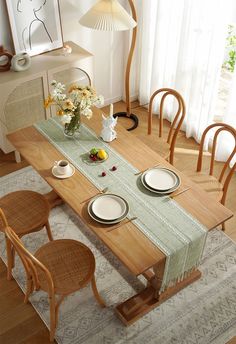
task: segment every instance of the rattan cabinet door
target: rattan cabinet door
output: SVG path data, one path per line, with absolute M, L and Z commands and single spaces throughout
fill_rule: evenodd
M 0 142 L 2 151 L 3 150 L 6 154 L 14 149 L 6 139 L 6 135 L 17 130 L 31 125 L 41 120 L 47 119 L 50 112 L 44 108 L 44 100 L 48 93 L 47 77 L 45 73 L 26 80 L 24 79 L 20 80 L 16 83 L 8 83 L 3 90 L 4 94 L 3 101 L 1 105 L 0 119 L 1 123 L 1 138 Z

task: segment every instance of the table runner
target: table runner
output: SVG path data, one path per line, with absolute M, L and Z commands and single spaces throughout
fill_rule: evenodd
M 160 196 L 150 192 L 144 188 L 140 180 L 140 176 L 134 175 L 138 170 L 134 167 L 112 148 L 108 144 L 104 142 L 89 128 L 82 123 L 80 138 L 66 138 L 63 132 L 63 128 L 58 118 L 51 118 L 48 120 L 35 124 L 36 129 L 41 133 L 85 176 L 100 190 L 107 187 L 109 192 L 119 195 L 127 200 L 130 206 L 129 218 L 137 215 L 137 219 L 133 222 L 166 256 L 166 261 L 162 284 L 160 292 L 180 281 L 186 277 L 199 265 L 207 234 L 207 229 L 188 213 L 184 209 L 168 196 Z M 88 153 L 92 147 L 98 147 L 107 151 L 109 155 L 108 159 L 102 163 L 92 163 L 88 157 Z M 117 171 L 111 171 L 112 166 L 117 166 Z M 102 171 L 106 171 L 106 177 L 101 177 Z

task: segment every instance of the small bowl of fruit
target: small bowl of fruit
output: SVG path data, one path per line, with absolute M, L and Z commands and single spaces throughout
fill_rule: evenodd
M 100 163 L 105 161 L 107 160 L 109 156 L 107 152 L 103 149 L 97 148 L 92 148 L 89 153 L 89 157 L 91 161 L 92 162 L 96 163 Z

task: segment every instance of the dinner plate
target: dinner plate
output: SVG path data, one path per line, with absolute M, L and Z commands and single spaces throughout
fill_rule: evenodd
M 88 212 L 91 218 L 97 222 L 108 225 L 115 224 L 120 222 L 127 217 L 129 211 L 127 209 L 127 212 L 122 217 L 112 221 L 109 221 L 103 220 L 95 216 L 97 215 L 93 214 L 91 207 L 88 207 Z
M 177 181 L 176 185 L 172 188 L 168 190 L 162 190 L 164 191 L 158 190 L 156 190 L 148 186 L 145 181 L 144 177 L 145 173 L 144 172 L 141 176 L 141 181 L 144 187 L 148 190 L 154 193 L 156 193 L 160 195 L 164 195 L 169 194 L 175 191 L 179 188 L 181 184 L 181 180 L 179 176 L 173 171 L 172 172 L 176 174 Z
M 69 164 L 70 170 L 68 174 L 59 174 L 57 170 L 57 166 L 53 166 L 52 169 L 52 174 L 57 178 L 61 179 L 65 179 L 71 177 L 75 172 L 75 167 L 73 165 Z
M 93 202 L 98 198 L 102 196 L 97 196 L 91 200 L 88 205 L 88 212 L 91 218 L 92 218 L 96 221 L 100 223 L 107 224 L 115 224 L 121 221 L 126 218 L 129 212 L 129 206 L 127 201 L 123 199 L 121 199 L 125 202 L 126 206 L 126 210 L 121 217 L 119 217 L 116 219 L 112 220 L 108 220 L 102 219 L 95 215 L 92 209 Z M 119 197 L 121 196 L 116 196 Z
M 93 212 L 96 216 L 97 217 L 103 220 L 105 220 L 112 221 L 122 217 L 125 213 L 127 208 L 127 204 L 123 198 L 117 195 L 111 194 L 103 194 L 96 198 L 93 202 L 91 206 L 91 208 Z
M 145 188 L 150 191 L 157 194 L 162 195 L 167 195 L 177 190 L 180 186 L 180 182 L 178 183 L 177 184 L 174 188 L 164 191 L 161 191 L 153 189 L 149 187 L 148 186 L 142 178 L 141 179 L 142 183 Z
M 175 187 L 178 182 L 178 179 L 176 174 L 172 171 L 166 168 L 157 168 L 159 167 L 147 170 L 144 174 L 144 178 L 146 185 L 151 188 L 158 191 L 166 191 L 171 189 Z

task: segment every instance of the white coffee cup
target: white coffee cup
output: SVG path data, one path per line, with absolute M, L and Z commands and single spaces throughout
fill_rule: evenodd
M 60 161 L 55 161 L 54 166 L 56 166 L 58 174 L 64 175 L 68 175 L 69 174 L 71 169 L 70 166 L 69 162 L 66 160 L 58 160 Z

